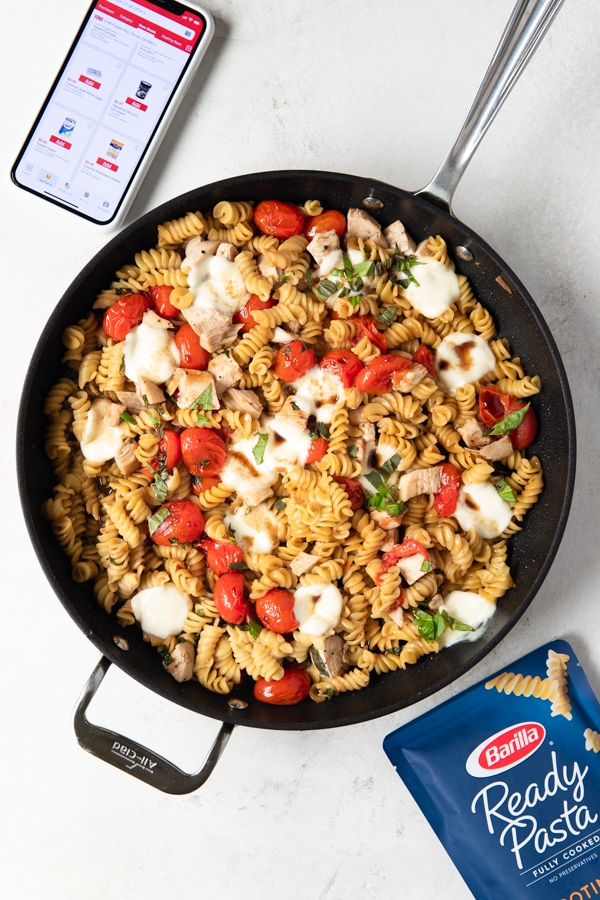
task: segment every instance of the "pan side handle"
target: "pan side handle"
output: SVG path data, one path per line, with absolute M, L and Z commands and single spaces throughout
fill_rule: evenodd
M 565 0 L 517 0 L 511 12 L 493 56 L 462 127 L 446 157 L 431 181 L 416 194 L 422 196 L 450 212 L 453 195 L 476 149 L 506 98 L 543 38 Z
M 102 657 L 85 685 L 75 708 L 73 720 L 75 733 L 80 746 L 93 755 L 156 788 L 166 793 L 179 795 L 191 793 L 205 783 L 217 764 L 235 726 L 226 722 L 222 725 L 201 769 L 195 773 L 186 773 L 171 762 L 158 754 L 133 740 L 109 729 L 94 724 L 86 716 L 87 709 L 111 664 L 107 657 Z

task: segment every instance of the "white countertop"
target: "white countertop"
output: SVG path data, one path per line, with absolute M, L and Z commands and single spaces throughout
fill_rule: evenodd
M 565 362 L 574 399 L 579 441 L 578 477 L 571 516 L 558 556 L 539 594 L 505 641 L 456 684 L 412 708 L 363 725 L 323 731 L 289 732 L 237 728 L 215 772 L 201 790 L 181 798 L 166 796 L 85 753 L 76 743 L 70 720 L 77 696 L 99 657 L 95 648 L 75 626 L 47 584 L 29 542 L 18 501 L 13 454 L 19 393 L 31 352 L 55 303 L 82 267 L 110 237 L 11 185 L 9 170 L 84 12 L 85 0 L 34 1 L 3 6 L 1 183 L 4 335 L 1 363 L 6 390 L 1 464 L 3 591 L 2 706 L 0 848 L 2 893 L 11 899 L 162 900 L 168 896 L 230 898 L 284 897 L 288 900 L 337 900 L 392 897 L 461 900 L 470 894 L 381 748 L 386 733 L 549 639 L 562 636 L 572 643 L 596 689 L 600 691 L 600 662 L 597 651 L 600 508 L 598 485 L 600 292 L 599 288 L 600 8 L 596 0 L 567 0 L 554 25 L 483 142 L 457 192 L 454 212 L 484 237 L 525 283 L 549 324 Z M 133 207 L 132 217 L 201 184 L 256 170 L 309 168 L 365 175 L 409 189 L 419 189 L 433 176 L 461 123 L 511 7 L 511 0 L 431 0 L 427 3 L 293 0 L 207 0 L 216 21 L 216 36 L 194 88 L 190 91 Z M 200 765 L 217 724 L 171 706 L 111 668 L 93 718 L 145 742 L 191 771 Z

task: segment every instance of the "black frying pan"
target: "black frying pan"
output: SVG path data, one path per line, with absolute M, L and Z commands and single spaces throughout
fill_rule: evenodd
M 153 754 L 160 764 L 150 770 L 138 761 L 149 751 L 111 733 L 96 728 L 93 737 L 84 714 L 87 701 L 111 661 L 147 687 L 175 703 L 225 723 L 220 739 L 223 746 L 235 723 L 263 728 L 307 729 L 349 725 L 392 713 L 436 692 L 469 670 L 506 636 L 530 604 L 548 573 L 563 534 L 572 496 L 575 471 L 575 426 L 568 382 L 556 345 L 539 309 L 522 284 L 487 243 L 450 213 L 450 198 L 462 171 L 456 147 L 426 190 L 416 195 L 374 180 L 334 173 L 313 171 L 279 171 L 245 175 L 210 184 L 173 199 L 140 218 L 107 244 L 75 279 L 51 315 L 33 355 L 23 389 L 17 429 L 18 478 L 23 509 L 30 536 L 46 576 L 68 612 L 105 658 L 92 677 L 75 720 L 80 743 L 117 765 L 133 769 L 131 773 L 173 793 L 191 790 L 204 780 L 221 751 L 214 749 L 208 767 L 192 782 L 181 783 L 174 768 Z M 504 596 L 486 634 L 478 642 L 458 644 L 438 654 L 427 656 L 408 669 L 373 678 L 366 689 L 337 696 L 333 701 L 317 704 L 307 701 L 293 707 L 274 707 L 253 701 L 251 685 L 237 693 L 234 707 L 227 697 L 209 692 L 195 682 L 178 683 L 157 663 L 156 654 L 142 641 L 139 629 L 120 630 L 113 619 L 98 607 L 90 585 L 73 583 L 70 564 L 59 548 L 40 507 L 53 491 L 53 471 L 44 451 L 45 423 L 42 411 L 45 395 L 60 376 L 63 329 L 88 313 L 97 294 L 113 280 L 114 272 L 141 250 L 155 245 L 157 224 L 196 210 L 210 210 L 219 200 L 258 200 L 272 197 L 301 205 L 308 198 L 318 198 L 325 208 L 363 207 L 373 211 L 383 227 L 399 217 L 417 241 L 438 232 L 446 239 L 459 271 L 469 278 L 478 298 L 492 313 L 500 335 L 508 338 L 528 373 L 542 375 L 543 390 L 535 401 L 541 428 L 534 447 L 544 466 L 545 489 L 539 501 L 528 514 L 524 530 L 511 539 L 509 563 L 516 585 Z M 516 17 L 530 4 L 519 2 L 503 38 L 508 54 L 524 33 Z M 113 639 L 120 634 L 126 638 L 130 649 L 122 651 Z M 533 38 L 537 44 L 545 28 L 535 23 Z M 557 9 L 561 1 L 535 4 Z M 496 109 L 480 129 L 482 135 Z

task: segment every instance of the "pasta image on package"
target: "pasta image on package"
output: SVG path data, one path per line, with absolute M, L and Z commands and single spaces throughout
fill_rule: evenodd
M 477 900 L 586 900 L 600 895 L 600 705 L 569 643 L 558 639 L 519 659 L 506 670 L 477 684 L 385 737 L 383 749 L 422 810 Z

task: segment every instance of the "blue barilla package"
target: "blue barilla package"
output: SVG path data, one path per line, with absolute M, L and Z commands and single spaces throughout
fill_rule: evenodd
M 415 799 L 477 900 L 589 900 L 600 895 L 600 705 L 570 644 L 558 639 L 523 657 L 503 671 L 479 683 L 386 736 L 383 749 Z

